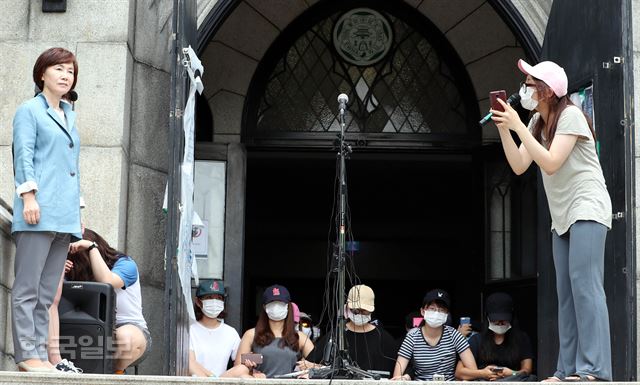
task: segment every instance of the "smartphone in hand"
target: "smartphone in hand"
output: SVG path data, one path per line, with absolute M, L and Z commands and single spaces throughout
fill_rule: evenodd
M 492 368 L 491 367 L 491 371 L 495 373 L 501 373 L 504 369 L 504 367 L 497 366 Z
M 490 93 L 490 97 L 491 109 L 499 111 L 504 112 L 504 108 L 503 107 L 497 100 L 497 99 L 501 99 L 506 102 L 507 98 L 505 90 L 499 90 L 497 91 L 491 91 Z
M 262 364 L 263 362 L 263 356 L 262 354 L 250 353 L 244 353 L 246 354 L 241 354 L 241 363 L 243 363 L 247 360 L 249 360 L 256 364 Z

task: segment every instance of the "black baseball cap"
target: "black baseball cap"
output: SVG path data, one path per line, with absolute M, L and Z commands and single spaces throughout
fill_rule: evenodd
M 485 306 L 486 312 L 488 317 L 491 322 L 501 321 L 502 320 L 510 322 L 512 320 L 513 310 L 513 301 L 510 295 L 506 293 L 502 292 L 492 293 L 485 301 Z
M 263 304 L 267 304 L 271 302 L 278 301 L 288 303 L 292 300 L 288 291 L 284 286 L 275 284 L 269 287 L 264 291 L 263 296 Z
M 450 309 L 450 297 L 448 293 L 444 290 L 440 289 L 434 289 L 426 293 L 424 297 L 423 302 L 423 307 L 428 304 L 434 301 L 440 302 L 442 304 L 448 309 Z

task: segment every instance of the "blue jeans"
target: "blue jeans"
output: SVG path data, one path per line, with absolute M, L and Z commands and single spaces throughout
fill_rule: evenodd
M 572 225 L 566 233 L 560 236 L 553 230 L 553 255 L 556 275 L 558 306 L 559 355 L 555 376 L 562 378 L 576 373 L 586 375 L 591 375 L 604 380 L 611 380 L 611 350 L 608 312 L 603 284 L 604 280 L 604 255 L 607 227 L 594 221 L 578 221 Z

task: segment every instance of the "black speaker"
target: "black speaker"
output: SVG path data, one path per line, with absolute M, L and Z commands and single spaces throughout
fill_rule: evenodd
M 60 348 L 61 356 L 71 361 L 86 373 L 113 374 L 114 345 L 115 313 L 116 296 L 113 287 L 109 284 L 94 282 L 87 282 L 71 281 L 64 282 L 62 295 L 59 306 L 60 330 Z

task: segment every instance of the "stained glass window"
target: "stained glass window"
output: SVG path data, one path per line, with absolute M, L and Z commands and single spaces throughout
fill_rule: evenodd
M 466 110 L 458 85 L 449 66 L 441 58 L 427 37 L 397 17 L 380 12 L 392 30 L 390 46 L 385 56 L 373 64 L 357 65 L 345 60 L 336 50 L 334 43 L 334 27 L 344 13 L 340 12 L 318 22 L 300 36 L 277 61 L 266 82 L 264 90 L 257 104 L 254 135 L 267 137 L 271 133 L 322 133 L 339 131 L 336 97 L 340 93 L 346 93 L 349 97 L 346 131 L 350 133 L 411 134 L 422 134 L 427 141 L 430 134 L 466 135 L 469 129 L 466 119 Z

